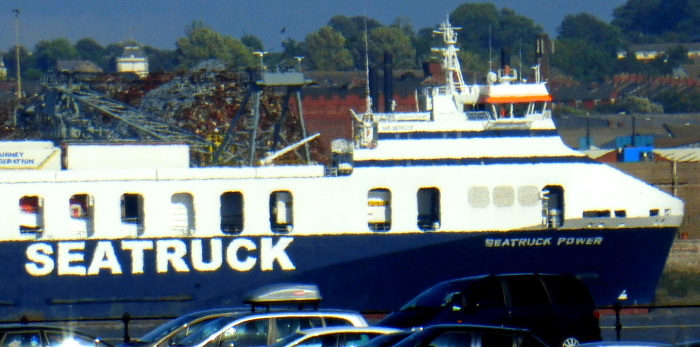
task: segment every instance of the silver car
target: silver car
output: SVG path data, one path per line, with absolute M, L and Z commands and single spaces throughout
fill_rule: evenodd
M 257 312 L 249 312 L 245 314 L 235 314 L 219 318 L 205 325 L 182 340 L 175 346 L 188 347 L 262 347 L 269 346 L 281 339 L 300 330 L 323 327 L 344 326 L 367 327 L 367 322 L 359 312 L 340 310 L 308 310 L 306 311 Z

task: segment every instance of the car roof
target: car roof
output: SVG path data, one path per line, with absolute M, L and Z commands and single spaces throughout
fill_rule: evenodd
M 0 330 L 18 330 L 35 329 L 48 330 L 61 331 L 72 332 L 88 336 L 90 335 L 80 331 L 70 328 L 33 323 L 22 324 L 20 323 L 4 323 L 0 325 Z
M 336 326 L 332 327 L 324 327 L 314 328 L 302 330 L 297 333 L 302 334 L 309 336 L 313 336 L 325 334 L 342 333 L 346 332 L 350 333 L 355 332 L 382 333 L 390 333 L 402 331 L 402 329 L 383 327 L 372 326 L 366 327 L 344 326 Z
M 480 331 L 493 331 L 510 332 L 514 332 L 526 334 L 530 334 L 530 331 L 527 329 L 504 327 L 484 325 L 460 324 L 437 324 L 421 328 L 419 330 L 427 331 L 438 330 L 457 330 Z

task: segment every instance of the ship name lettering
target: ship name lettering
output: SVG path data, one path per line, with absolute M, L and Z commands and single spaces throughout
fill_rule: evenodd
M 0 152 L 0 158 L 21 158 L 24 156 L 24 152 Z
M 116 241 L 98 241 L 92 251 L 86 251 L 86 241 L 64 241 L 54 244 L 39 242 L 27 246 L 25 269 L 31 276 L 44 276 L 54 273 L 60 276 L 88 276 L 97 275 L 104 271 L 116 275 L 121 275 L 124 271 L 120 257 L 130 257 L 131 268 L 125 269 L 128 274 L 144 274 L 149 269 L 158 273 L 176 272 L 181 273 L 218 271 L 226 263 L 232 270 L 241 272 L 252 271 L 257 265 L 261 271 L 273 271 L 277 262 L 279 268 L 285 271 L 296 270 L 295 266 L 286 250 L 295 238 L 289 237 L 281 237 L 277 239 L 262 237 L 258 243 L 249 238 L 234 238 L 225 248 L 223 238 L 213 238 L 208 240 L 208 250 L 204 245 L 205 240 L 200 239 L 122 240 L 119 245 Z M 156 264 L 148 264 L 145 260 L 150 252 Z M 118 256 L 117 248 L 121 251 Z
M 552 237 L 545 238 L 541 237 L 539 238 L 508 238 L 496 239 L 486 238 L 485 243 L 486 247 L 516 247 L 539 246 L 547 246 L 551 245 Z
M 557 246 L 564 245 L 568 246 L 571 245 L 601 245 L 604 238 L 599 236 L 597 237 L 562 237 L 558 238 L 557 242 Z

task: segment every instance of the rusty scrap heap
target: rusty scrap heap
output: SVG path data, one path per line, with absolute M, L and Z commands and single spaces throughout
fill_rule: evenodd
M 53 141 L 58 144 L 69 141 L 186 143 L 190 145 L 192 166 L 224 165 L 229 166 L 259 166 L 266 157 L 278 150 L 304 139 L 302 117 L 288 104 L 296 102 L 279 87 L 258 85 L 259 74 L 252 72 L 232 71 L 217 63 L 207 63 L 188 73 L 153 75 L 144 80 L 133 80 L 111 75 L 94 76 L 65 75 L 47 80 L 41 92 L 18 103 L 7 103 L 1 106 L 3 128 L 0 134 L 2 140 L 42 139 Z M 306 156 L 301 146 L 277 158 L 274 163 L 295 164 L 312 160 L 323 161 L 319 141 L 311 141 Z

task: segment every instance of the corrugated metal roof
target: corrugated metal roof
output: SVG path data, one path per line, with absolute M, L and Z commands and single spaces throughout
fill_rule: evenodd
M 674 148 L 672 149 L 655 149 L 654 151 L 655 155 L 659 155 L 672 161 L 685 162 L 700 162 L 700 148 Z

